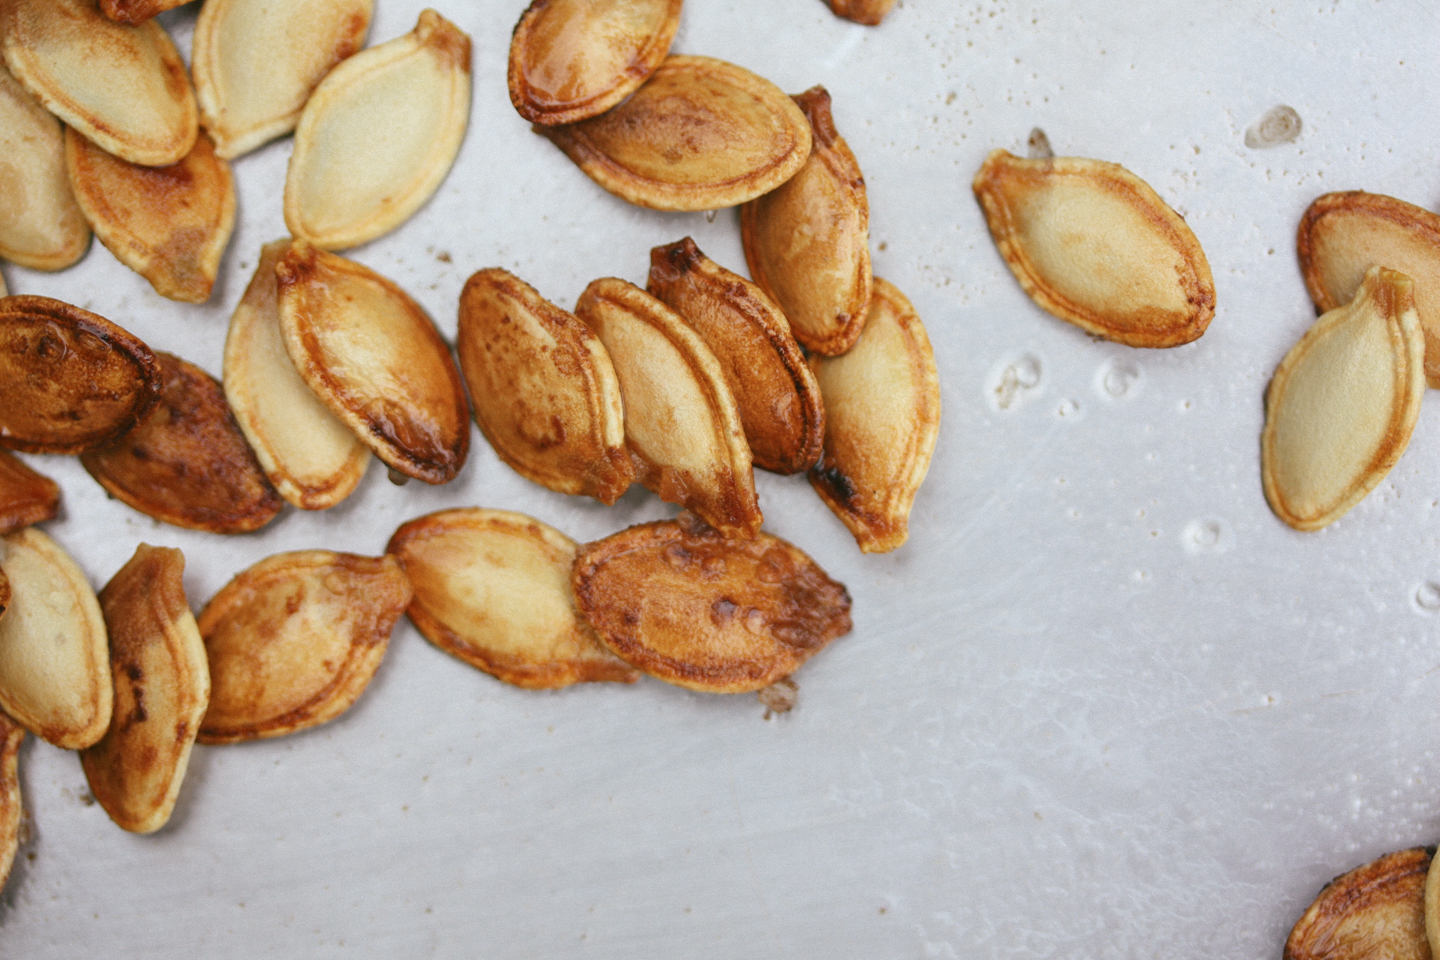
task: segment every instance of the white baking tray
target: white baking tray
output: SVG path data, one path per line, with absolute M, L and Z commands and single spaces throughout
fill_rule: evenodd
M 155 836 L 126 835 L 91 800 L 76 757 L 31 740 L 20 755 L 29 833 L 0 902 L 0 957 L 860 957 L 1278 957 L 1286 932 L 1326 879 L 1386 851 L 1440 839 L 1440 403 L 1428 397 L 1408 452 L 1378 490 L 1325 532 L 1298 534 L 1267 510 L 1257 469 L 1263 391 L 1273 367 L 1314 319 L 1293 252 L 1299 216 L 1319 193 L 1360 187 L 1430 207 L 1440 201 L 1440 20 L 1426 3 L 971 2 L 903 0 L 879 29 L 838 21 L 819 0 L 691 1 L 673 49 L 731 59 L 796 92 L 822 82 L 868 181 L 875 270 L 912 298 L 933 340 L 944 395 L 940 439 L 903 548 L 865 557 L 801 478 L 756 477 L 768 530 L 797 543 L 851 589 L 855 628 L 800 671 L 798 709 L 768 721 L 754 696 L 705 696 L 650 681 L 533 693 L 506 686 L 432 648 L 403 620 L 374 683 L 349 713 L 329 725 L 280 740 L 195 751 L 173 822 Z M 474 38 L 474 107 L 462 154 L 437 196 L 397 232 L 350 253 L 408 289 L 453 337 L 459 289 L 474 269 L 504 266 L 565 307 L 598 275 L 644 282 L 650 247 L 689 235 L 717 262 L 743 271 L 736 216 L 641 211 L 602 192 L 514 113 L 505 92 L 505 52 L 523 0 L 431 0 Z M 1045 128 L 1057 152 L 1122 162 L 1184 214 L 1208 253 L 1219 293 L 1216 319 L 1198 343 L 1156 353 L 1096 341 L 1031 304 L 995 253 L 969 184 L 990 148 L 1022 150 L 1031 127 Z M 448 487 L 393 486 L 377 466 L 345 505 L 319 515 L 289 510 L 258 534 L 230 538 L 169 528 L 108 499 L 72 458 L 27 457 L 64 487 L 63 516 L 45 527 L 101 586 L 142 541 L 185 550 L 187 591 L 197 609 L 236 572 L 275 551 L 319 547 L 378 554 L 401 521 L 444 507 L 480 505 L 525 511 L 584 541 L 675 511 L 637 487 L 613 508 L 537 488 L 500 463 L 477 432 L 466 470 Z M 97 243 L 74 269 L 50 275 L 4 266 L 12 292 L 69 299 L 218 374 L 226 325 L 264 242 L 285 234 L 280 201 L 288 139 L 237 161 L 240 218 L 213 299 L 199 307 L 164 301 Z M 1245 148 L 1244 129 L 1281 102 L 1304 119 L 1299 141 L 1265 151 Z M 421 3 L 378 0 L 372 43 L 409 31 Z M 1026 385 L 1003 410 L 994 391 L 1012 364 Z M 187 51 L 195 5 L 162 18 Z

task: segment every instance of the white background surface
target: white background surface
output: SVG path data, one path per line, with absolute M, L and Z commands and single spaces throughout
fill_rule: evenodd
M 154 837 L 123 834 L 92 801 L 75 757 L 31 740 L 20 757 L 31 832 L 0 902 L 0 956 L 9 957 L 1098 957 L 1277 957 L 1289 928 L 1326 879 L 1386 851 L 1440 839 L 1440 648 L 1440 405 L 1428 397 L 1407 455 L 1368 499 L 1324 533 L 1297 534 L 1272 517 L 1260 492 L 1257 442 L 1269 372 L 1314 318 L 1295 263 L 1294 230 L 1317 194 L 1360 187 L 1431 207 L 1440 201 L 1438 16 L 1423 2 L 1002 3 L 903 0 L 877 30 L 837 20 L 819 0 L 690 1 L 674 50 L 728 58 L 795 92 L 822 82 L 868 180 L 875 269 L 911 297 L 932 336 L 944 393 L 941 434 L 905 547 L 867 558 L 800 478 L 756 477 L 768 530 L 803 547 L 853 593 L 855 629 L 798 673 L 799 708 L 768 722 L 754 697 L 708 697 L 649 681 L 538 693 L 510 688 L 433 649 L 403 620 L 370 691 L 338 722 L 282 740 L 195 751 L 174 820 Z M 502 265 L 565 307 L 598 275 L 644 282 L 650 247 L 689 235 L 717 262 L 743 271 L 735 214 L 664 214 L 632 208 L 602 192 L 512 112 L 504 86 L 507 43 L 523 2 L 433 1 L 474 38 L 474 107 L 459 163 L 432 202 L 395 233 L 348 254 L 397 280 L 453 335 L 459 288 L 474 269 Z M 1144 178 L 1189 219 L 1215 271 L 1218 315 L 1200 342 L 1158 353 L 1094 341 L 1029 302 L 995 253 L 968 184 L 990 148 L 1019 151 L 1037 124 L 1060 152 L 1118 161 Z M 101 586 L 142 540 L 185 550 L 187 590 L 197 608 L 240 569 L 276 551 L 314 546 L 376 554 L 403 520 L 444 507 L 474 504 L 527 511 L 583 542 L 674 511 L 637 487 L 614 508 L 541 490 L 499 463 L 477 431 L 469 465 L 448 487 L 392 486 L 376 466 L 352 500 L 322 516 L 289 510 L 259 534 L 229 538 L 166 527 L 108 500 L 72 458 L 28 457 L 64 486 L 64 514 L 45 527 Z M 236 162 L 240 218 L 213 300 L 201 307 L 165 302 L 96 242 L 79 266 L 51 276 L 4 266 L 12 291 L 69 299 L 218 374 L 225 328 L 263 242 L 284 234 L 279 195 L 291 143 L 284 139 Z M 1247 150 L 1243 130 L 1279 102 L 1295 107 L 1305 125 L 1297 144 Z M 372 43 L 409 31 L 420 4 L 378 0 Z M 1038 383 L 1002 411 L 993 389 L 1012 362 L 1039 366 Z M 187 51 L 195 5 L 162 18 Z

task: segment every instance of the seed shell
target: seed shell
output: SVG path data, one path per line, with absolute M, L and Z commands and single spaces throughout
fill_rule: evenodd
M 196 22 L 192 52 L 192 69 L 201 124 L 215 140 L 217 155 L 227 159 L 238 157 L 294 129 L 313 90 L 336 65 L 362 49 L 373 11 L 373 0 L 293 0 L 279 5 L 267 0 L 206 0 Z
M 184 558 L 178 549 L 140 545 L 131 560 L 100 590 L 99 599 L 109 634 L 111 667 L 115 693 L 111 724 L 102 740 L 80 752 L 80 761 L 93 795 L 114 821 L 126 831 L 150 834 L 170 819 L 209 697 L 209 675 L 205 648 L 182 586 Z
M 393 626 L 412 598 L 410 583 L 394 556 L 374 558 L 317 550 L 280 554 L 267 558 L 238 575 L 208 603 L 197 622 L 205 642 L 212 684 L 210 700 L 198 740 L 205 744 L 221 744 L 281 736 L 326 722 L 345 712 L 364 691 L 383 658 Z
M 678 315 L 653 296 L 621 279 L 606 278 L 593 281 L 580 296 L 575 313 L 604 343 L 620 383 L 623 398 L 626 438 L 636 462 L 638 480 L 666 501 L 683 505 L 728 536 L 751 537 L 763 521 L 755 493 L 751 455 L 745 440 L 739 411 L 718 361 L 695 332 Z
M 13 296 L 0 299 L 0 446 L 32 453 L 76 453 L 112 441 L 130 430 L 154 408 L 159 399 L 162 382 L 159 366 L 149 347 L 123 329 L 104 318 L 61 301 L 35 296 Z
M 135 26 L 118 23 L 103 15 L 94 0 L 5 0 L 0 5 L 0 41 L 10 72 L 53 114 L 110 153 L 133 163 L 162 166 L 180 161 L 191 149 L 198 131 L 196 103 L 184 62 L 168 35 L 155 20 Z
M 1425 924 L 1424 892 L 1434 847 L 1409 849 L 1390 853 L 1338 877 L 1325 886 L 1294 927 L 1285 942 L 1283 960 L 1364 960 L 1382 957 L 1392 960 L 1427 960 L 1430 956 Z
M 63 129 L 58 120 L 35 100 L 0 63 L 0 155 L 6 158 L 4 216 L 0 216 L 0 257 L 36 270 L 60 270 L 78 261 L 88 249 L 91 231 L 76 203 L 65 170 Z M 0 278 L 0 296 L 5 296 L 4 281 Z
M 418 518 L 399 527 L 386 550 L 399 558 L 416 591 L 407 612 L 421 633 L 437 647 L 506 682 L 530 689 L 556 688 L 587 681 L 634 682 L 639 674 L 605 648 L 576 612 L 570 582 L 577 544 L 560 532 L 525 515 L 504 511 L 473 508 L 443 511 Z
M 774 84 L 734 64 L 708 57 L 671 55 L 629 99 L 598 117 L 571 125 L 534 128 L 548 138 L 601 187 L 633 204 L 661 210 L 694 211 L 734 206 L 774 189 L 799 171 L 811 149 L 810 127 L 799 107 Z
M 999 252 L 1027 294 L 1045 310 L 1099 337 L 1136 347 L 1170 348 L 1193 341 L 1203 334 L 1214 314 L 1215 294 L 1209 263 L 1192 231 L 1149 185 L 1117 164 L 1082 158 L 1020 159 L 1002 150 L 994 150 L 977 173 L 973 185 Z
M 860 334 L 868 310 L 872 278 L 868 239 L 868 203 L 864 180 L 855 157 L 834 126 L 829 93 L 819 85 L 793 98 L 806 116 L 812 130 L 812 149 L 806 162 L 796 175 L 774 190 L 743 205 L 740 210 L 741 237 L 746 260 L 755 283 L 783 310 L 794 336 L 808 350 L 829 355 L 844 354 Z
M 32 469 L 20 459 L 4 450 L 0 450 L 0 535 L 10 533 L 23 527 L 54 518 L 57 514 L 60 500 L 60 489 L 54 481 Z
M 18 848 L 23 809 L 18 770 L 18 754 L 25 735 L 25 729 L 0 711 L 0 891 L 6 886 Z
M 612 505 L 631 484 L 635 472 L 626 446 L 621 391 L 609 356 L 599 339 L 576 316 L 551 304 L 521 280 L 501 269 L 485 269 L 472 275 L 461 292 L 456 349 L 479 427 L 503 461 L 528 479 L 561 493 L 590 495 Z
M 644 83 L 666 56 L 680 23 L 681 0 L 532 0 L 513 32 L 508 61 L 508 86 L 512 104 L 524 119 L 543 125 L 567 124 L 597 116 L 624 100 Z
M 1323 314 L 1278 365 L 1266 394 L 1266 421 L 1261 437 L 1262 483 L 1267 500 L 1278 517 L 1297 530 L 1311 531 L 1323 528 L 1347 512 L 1383 479 L 1405 450 L 1415 425 L 1425 387 L 1423 368 L 1424 341 L 1413 299 L 1413 283 L 1403 275 L 1377 266 L 1370 270 L 1351 304 Z
M 158 355 L 164 383 L 161 401 L 153 413 L 140 425 L 110 445 L 85 452 L 80 458 L 84 467 L 111 495 L 146 515 L 177 526 L 223 534 L 243 533 L 258 529 L 274 518 L 284 503 L 266 479 L 228 407 L 221 384 L 202 369 L 163 352 Z
M 915 496 L 927 472 L 938 433 L 940 406 L 938 374 L 928 336 L 912 305 L 897 288 L 877 276 L 865 330 L 853 348 L 841 358 L 810 357 L 827 413 L 824 452 L 808 478 L 821 498 L 852 532 L 863 552 L 887 552 L 900 546 L 908 538 L 908 519 Z
M 818 387 L 784 314 L 755 284 L 709 260 L 688 237 L 674 244 L 652 248 L 647 291 L 672 308 L 699 334 L 719 362 L 738 407 L 743 428 L 756 467 L 784 474 L 805 471 L 818 459 L 824 434 L 824 412 Z
M 383 235 L 403 223 L 427 201 L 447 175 L 464 139 L 469 114 L 471 38 L 432 10 L 424 10 L 413 32 L 350 57 L 325 76 L 306 104 L 297 127 L 284 190 L 284 218 L 292 234 L 329 250 L 347 249 Z
M 0 565 L 10 584 L 11 602 L 0 621 L 0 708 L 38 737 L 64 749 L 81 749 L 101 739 L 109 725 L 113 701 L 106 628 L 97 599 L 83 572 L 57 544 L 33 526 L 4 536 Z
M 382 461 L 404 475 L 435 484 L 447 482 L 459 472 L 468 454 L 470 414 L 461 378 L 449 349 L 425 312 L 394 283 L 360 264 L 297 240 L 279 258 L 276 265 L 280 327 L 287 352 L 298 373 L 319 400 L 360 438 Z
M 787 676 L 835 638 L 851 630 L 850 598 L 844 586 L 830 579 L 808 556 L 791 544 L 763 532 L 748 541 L 734 540 L 682 513 L 681 519 L 639 525 L 580 548 L 572 580 L 578 609 L 607 646 L 637 669 L 667 682 L 706 692 L 735 693 L 757 691 Z

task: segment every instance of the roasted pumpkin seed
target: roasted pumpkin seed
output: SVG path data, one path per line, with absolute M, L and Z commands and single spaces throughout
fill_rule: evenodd
M 8 69 L 47 109 L 108 152 L 132 163 L 159 165 L 175 164 L 191 151 L 198 129 L 196 103 L 183 60 L 163 28 L 154 20 L 135 26 L 118 23 L 103 15 L 94 0 L 6 0 L 0 7 L 0 39 Z
M 211 139 L 203 133 L 196 138 L 194 148 L 178 163 L 161 167 L 141 166 L 113 157 L 71 129 L 66 133 L 66 163 L 75 198 L 98 238 L 120 261 L 148 280 L 161 297 L 198 304 L 208 300 L 234 223 L 236 199 L 229 163 L 216 156 Z
M 18 754 L 25 735 L 25 729 L 0 711 L 0 891 L 6 885 L 19 844 L 20 826 L 23 814 L 23 807 L 18 772 Z
M 671 245 L 653 248 L 647 290 L 677 312 L 701 337 L 718 360 L 738 407 L 743 428 L 755 466 L 786 475 L 808 469 L 819 456 L 824 433 L 824 413 L 818 387 L 783 312 L 754 284 L 714 263 L 688 237 Z
M 1423 915 L 1423 925 L 1432 957 L 1440 956 L 1440 870 L 1431 848 L 1431 863 L 1427 869 L 1422 895 Z
M 224 350 L 223 387 L 232 412 L 268 480 L 287 501 L 305 510 L 325 509 L 345 500 L 360 482 L 372 458 L 366 445 L 321 403 L 297 373 L 285 349 L 279 326 L 275 264 L 290 245 L 289 239 L 264 245 L 253 276 L 231 319 Z
M 1339 518 L 1379 483 L 1404 452 L 1416 422 L 1425 384 L 1423 369 L 1424 344 L 1409 277 L 1376 266 L 1369 271 L 1351 303 L 1322 315 L 1279 364 L 1266 392 L 1266 420 L 1261 439 L 1262 482 L 1266 498 L 1277 516 L 1295 529 L 1318 530 Z
M 578 610 L 607 646 L 637 669 L 667 682 L 702 691 L 730 693 L 757 691 L 787 676 L 834 639 L 851 630 L 850 598 L 844 586 L 829 578 L 808 556 L 791 544 L 762 532 L 748 542 L 730 539 L 684 513 L 678 520 L 641 524 L 581 548 L 574 567 L 573 586 Z
M 0 300 L 0 446 L 35 453 L 76 453 L 113 440 L 132 428 L 154 408 L 159 399 L 162 381 L 158 363 L 148 347 L 128 332 L 100 316 L 54 299 L 31 296 L 11 296 Z
M 878 25 L 894 6 L 895 0 L 828 0 L 831 9 L 838 16 L 866 25 Z
M 912 305 L 897 288 L 877 276 L 866 326 L 855 346 L 841 358 L 810 357 L 825 407 L 827 418 L 823 454 L 808 476 L 815 491 L 852 532 L 863 552 L 887 552 L 900 546 L 908 538 L 908 519 L 915 496 L 927 472 L 938 433 L 940 406 L 938 373 L 927 334 Z
M 739 411 L 717 360 L 694 331 L 678 315 L 653 296 L 623 280 L 606 278 L 593 281 L 580 297 L 574 313 L 594 331 L 610 355 L 622 392 L 627 443 L 634 454 L 639 481 L 666 501 L 687 507 L 728 536 L 751 537 L 763 521 L 755 493 L 751 455 L 745 440 Z
M 447 175 L 463 140 L 469 115 L 471 38 L 432 10 L 424 10 L 413 32 L 350 57 L 325 76 L 306 104 L 297 126 L 284 192 L 284 220 L 293 235 L 330 250 L 346 249 L 379 237 L 403 223 L 427 201 Z M 375 147 L 383 137 L 384 149 Z
M 596 116 L 621 102 L 643 84 L 666 56 L 679 25 L 682 0 L 533 0 L 514 29 L 509 53 L 508 84 L 511 102 L 522 117 L 540 125 L 569 124 Z
M 228 407 L 221 384 L 203 370 L 172 355 L 161 353 L 158 357 L 164 382 L 160 404 L 140 425 L 111 444 L 81 454 L 82 465 L 111 495 L 146 515 L 177 526 L 223 534 L 250 532 L 267 524 L 279 511 L 284 503 L 266 479 Z
M 231 160 L 293 130 L 308 99 L 325 74 L 362 48 L 373 12 L 373 0 L 290 0 L 282 5 L 265 0 L 206 0 L 196 21 L 192 52 L 192 69 L 201 125 L 214 137 L 217 155 Z
M 863 177 L 855 157 L 833 124 L 830 95 L 819 85 L 793 98 L 811 125 L 813 146 L 806 162 L 796 175 L 774 190 L 743 205 L 740 211 L 741 236 L 746 260 L 755 283 L 782 308 L 795 338 L 809 350 L 834 356 L 846 352 L 860 334 L 870 302 L 871 264 L 868 243 L 868 204 Z
M 443 511 L 412 520 L 397 529 L 386 550 L 399 558 L 415 590 L 407 613 L 421 633 L 437 647 L 508 683 L 531 689 L 556 688 L 587 681 L 633 682 L 639 675 L 602 645 L 575 610 L 570 582 L 577 544 L 557 530 L 520 513 L 470 508 Z
M 1328 883 L 1289 933 L 1283 952 L 1284 960 L 1366 960 L 1383 957 L 1389 960 L 1428 960 L 1430 953 L 1425 926 L 1424 891 L 1426 878 L 1434 847 L 1393 852 L 1340 876 Z
M 1191 342 L 1203 334 L 1214 314 L 1215 290 L 1208 262 L 1190 227 L 1145 182 L 1117 164 L 1082 158 L 1020 159 L 1002 150 L 992 151 L 976 176 L 973 185 L 999 252 L 1027 294 L 1045 310 L 1097 336 L 1135 347 L 1167 348 Z
M 353 431 L 383 462 L 405 475 L 438 485 L 452 479 L 464 464 L 468 452 L 470 415 L 461 379 L 448 347 L 424 311 L 394 283 L 360 264 L 297 240 L 279 258 L 276 265 L 280 326 L 286 349 L 300 376 L 323 404 Z
M 32 526 L 4 536 L 0 566 L 10 583 L 11 602 L 0 622 L 0 708 L 41 739 L 64 749 L 80 749 L 98 741 L 109 725 L 113 699 L 105 625 L 97 599 L 83 572 L 55 542 Z
M 60 492 L 58 485 L 52 480 L 33 470 L 21 460 L 10 453 L 0 450 L 0 536 L 27 526 L 54 518 L 58 511 Z
M 1387 196 L 1355 191 L 1322 195 L 1310 205 L 1301 221 L 1296 242 L 1305 283 L 1318 309 L 1323 313 L 1350 303 L 1370 267 L 1379 265 L 1403 273 L 1413 280 L 1415 304 L 1426 343 L 1425 368 L 1428 385 L 1440 387 L 1440 215 Z
M 220 744 L 285 735 L 332 720 L 348 709 L 363 692 L 383 658 L 393 626 L 412 598 L 409 582 L 395 557 L 373 558 L 313 549 L 268 557 L 237 576 L 208 603 L 197 620 L 207 651 L 212 692 L 199 737 L 201 743 Z
M 5 157 L 5 188 L 0 194 L 0 257 L 33 269 L 58 270 L 77 262 L 88 249 L 91 231 L 74 199 L 65 169 L 63 132 L 61 123 L 43 107 L 0 64 L 0 156 Z M 0 296 L 5 296 L 4 281 L 0 277 Z
M 118 22 L 133 25 L 138 25 L 160 13 L 185 4 L 191 0 L 99 0 L 99 5 L 103 13 L 109 18 Z
M 639 90 L 618 106 L 597 117 L 573 125 L 536 127 L 601 187 L 631 203 L 656 209 L 684 211 L 707 210 L 737 205 L 772 190 L 799 171 L 811 149 L 810 125 L 794 102 L 770 82 L 736 65 L 708 57 L 671 55 Z
M 502 269 L 486 269 L 471 275 L 461 294 L 456 349 L 472 402 L 475 420 L 500 458 L 523 476 L 550 489 L 569 494 L 586 494 L 612 505 L 631 484 L 635 472 L 626 446 L 620 387 L 607 352 L 595 335 L 575 316 L 551 304 L 528 285 Z
M 169 820 L 209 698 L 209 675 L 205 648 L 182 586 L 184 555 L 177 549 L 140 545 L 131 560 L 100 590 L 99 599 L 109 635 L 111 668 L 115 693 L 111 724 L 102 740 L 80 752 L 80 761 L 92 793 L 114 822 L 127 831 L 150 834 Z

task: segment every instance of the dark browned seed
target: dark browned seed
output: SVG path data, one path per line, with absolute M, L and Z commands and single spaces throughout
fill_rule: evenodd
M 1409 849 L 1390 853 L 1338 877 L 1326 885 L 1293 928 L 1284 946 L 1283 960 L 1370 960 L 1382 957 L 1392 960 L 1429 960 L 1430 950 L 1426 935 L 1424 897 L 1426 879 L 1435 847 Z
M 54 481 L 35 471 L 17 457 L 0 449 L 0 535 L 52 518 L 57 515 L 60 499 L 60 489 Z

